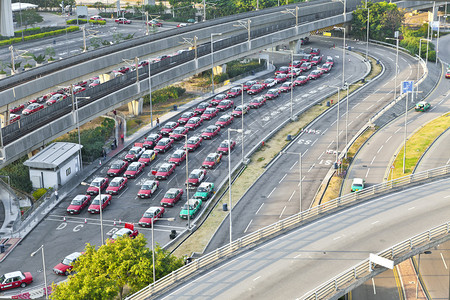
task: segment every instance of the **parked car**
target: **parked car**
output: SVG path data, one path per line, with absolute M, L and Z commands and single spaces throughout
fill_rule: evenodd
M 10 116 L 10 120 L 9 123 L 11 124 L 19 120 L 20 120 L 21 116 L 20 115 L 12 114 L 11 112 Z
M 198 115 L 202 114 L 207 108 L 212 106 L 212 104 L 208 102 L 203 102 L 199 104 L 194 111 Z
M 90 20 L 101 21 L 105 21 L 107 20 L 102 17 L 98 15 L 93 15 L 95 16 L 90 17 Z
M 232 150 L 233 150 L 236 145 L 236 142 L 232 140 L 231 141 L 227 140 L 223 140 L 225 141 L 222 141 L 217 150 L 218 153 L 224 154 L 228 154 L 229 147 L 231 151 Z
M 324 57 L 320 56 L 316 55 L 318 56 L 314 56 L 311 60 L 312 65 L 314 66 L 318 65 L 322 62 L 322 58 Z
M 291 91 L 291 89 L 293 86 L 293 82 L 289 81 L 287 81 L 283 83 L 280 88 L 279 87 L 280 92 L 287 92 Z
M 89 205 L 91 198 L 91 196 L 89 195 L 76 195 L 71 202 L 67 209 L 67 213 L 72 214 L 80 214 L 83 209 Z
M 161 129 L 161 134 L 164 136 L 168 136 L 175 128 L 179 126 L 178 122 L 167 122 Z
M 53 268 L 53 272 L 58 275 L 63 275 L 67 276 L 70 274 L 73 267 L 74 262 L 83 254 L 79 252 L 75 252 L 67 256 L 58 264 Z
M 146 198 L 150 198 L 155 193 L 159 186 L 159 181 L 153 180 L 146 180 L 138 192 L 137 196 L 142 199 Z
M 286 74 L 278 74 L 274 79 L 277 83 L 277 84 L 285 82 L 288 78 Z
M 301 66 L 302 62 L 303 61 L 296 60 L 294 61 L 290 64 L 289 63 L 289 67 L 294 68 L 299 68 Z
M 155 160 L 157 156 L 157 152 L 154 150 L 145 150 L 139 159 L 138 162 L 144 163 L 145 165 L 149 165 L 151 162 Z
M 188 177 L 187 184 L 189 186 L 198 186 L 204 179 L 205 181 L 207 171 L 203 169 L 196 169 L 192 170 Z
M 154 148 L 155 151 L 159 153 L 164 153 L 172 148 L 174 141 L 173 139 L 169 138 L 162 138 L 162 139 L 158 141 L 158 142 Z
M 134 238 L 139 234 L 138 230 L 135 229 L 133 224 L 129 223 L 125 223 L 124 228 L 122 228 L 115 232 L 112 236 L 110 240 L 110 242 L 113 242 L 119 239 L 120 238 Z
M 24 106 L 26 105 L 22 104 L 17 106 L 16 106 L 10 109 L 9 110 L 10 113 L 14 113 L 18 112 L 26 107 Z
M 326 73 L 327 73 L 332 69 L 332 65 L 328 63 L 323 64 L 320 68 L 322 70 Z
M 247 114 L 249 110 L 249 108 L 247 104 L 236 106 L 232 113 L 232 116 L 235 117 L 241 117 L 243 115 Z
M 264 87 L 265 88 L 270 88 L 274 87 L 277 83 L 274 78 L 269 78 L 267 79 L 266 79 L 261 83 Z
M 144 152 L 144 149 L 140 147 L 132 147 L 128 152 L 125 157 L 125 161 L 126 160 L 129 162 L 137 161 L 141 156 Z
M 220 162 L 222 158 L 222 154 L 220 153 L 210 153 L 205 159 L 203 163 L 202 164 L 202 168 L 212 169 L 216 167 Z
M 174 171 L 176 167 L 176 165 L 171 163 L 165 163 L 161 165 L 155 174 L 155 178 L 161 180 L 166 180 Z
M 247 91 L 247 94 L 252 95 L 254 95 L 259 93 L 263 91 L 264 90 L 264 86 L 260 84 L 254 84 L 254 85 L 250 87 Z
M 91 183 L 87 190 L 86 194 L 93 195 L 97 195 L 99 192 L 99 190 L 103 190 L 107 187 L 109 180 L 108 178 L 96 177 Z
M 266 98 L 265 98 L 262 96 L 258 97 L 252 98 L 249 104 L 249 107 L 253 109 L 255 108 L 256 109 L 260 107 L 266 103 Z
M 46 101 L 47 106 L 48 105 L 49 106 L 56 103 L 57 102 L 59 102 L 63 100 L 68 97 L 64 94 L 56 94 L 52 96 Z
M 170 188 L 165 194 L 162 200 L 161 201 L 160 205 L 166 207 L 173 207 L 179 200 L 182 197 L 183 193 L 183 189 L 175 188 Z
M 178 167 L 186 158 L 186 151 L 180 149 L 173 152 L 168 161 L 177 165 Z
M 318 48 L 312 48 L 310 52 L 310 54 L 316 56 L 320 55 L 320 49 Z
M 255 80 L 250 80 L 246 82 L 245 82 L 243 86 L 243 90 L 246 91 L 253 86 L 253 85 L 259 83 Z
M 119 192 L 125 188 L 126 188 L 128 180 L 126 177 L 114 177 L 110 182 L 108 188 L 106 189 L 106 193 L 111 195 L 115 195 L 119 194 Z
M 192 112 L 184 112 L 180 117 L 178 120 L 178 123 L 181 125 L 186 124 L 189 119 L 197 115 L 196 113 Z
M 304 62 L 300 68 L 303 72 L 306 71 L 310 70 L 312 66 L 312 64 L 310 62 L 306 62 L 305 64 Z
M 215 125 L 219 126 L 223 128 L 226 126 L 231 125 L 229 124 L 233 123 L 234 117 L 228 114 L 224 115 L 222 115 L 215 124 Z
M 220 133 L 220 126 L 212 125 L 210 125 L 202 132 L 201 137 L 204 139 L 211 139 Z
M 180 127 L 175 128 L 171 134 L 170 133 L 170 138 L 175 140 L 177 141 L 183 139 L 188 132 L 189 132 L 189 128 L 182 126 L 178 126 Z
M 23 288 L 32 283 L 33 279 L 33 278 L 30 272 L 26 272 L 17 271 L 13 272 L 7 273 L 1 276 L 0 277 L 0 291 L 1 291 L 14 288 L 21 287 Z
M 322 70 L 315 70 L 311 72 L 308 76 L 309 79 L 313 79 L 314 80 L 320 78 L 322 76 L 323 72 Z
M 198 187 L 196 192 L 193 197 L 195 199 L 200 199 L 203 201 L 205 201 L 209 199 L 214 193 L 214 183 L 210 182 L 202 182 L 199 187 Z
M 276 98 L 280 95 L 280 92 L 278 88 L 272 88 L 274 89 L 270 89 L 264 96 L 266 99 L 271 100 L 275 99 Z
M 305 76 L 300 76 L 294 81 L 294 85 L 296 86 L 300 86 L 305 84 L 309 81 L 309 77 Z
M 129 20 L 125 18 L 121 17 L 122 18 L 115 19 L 115 22 L 119 24 L 131 24 L 131 20 Z
M 108 194 L 102 194 L 100 200 L 100 195 L 97 195 L 92 202 L 88 209 L 88 212 L 92 214 L 99 213 L 100 213 L 100 209 L 103 211 L 111 202 L 112 196 Z
M 189 130 L 194 130 L 200 126 L 203 122 L 203 121 L 204 120 L 199 117 L 194 117 L 190 119 L 185 125 L 186 128 L 189 128 Z
M 226 94 L 219 94 L 215 95 L 211 101 L 211 104 L 215 106 L 217 105 L 223 100 L 228 98 L 228 95 Z
M 203 140 L 202 137 L 198 136 L 193 136 L 195 137 L 192 137 L 187 140 L 187 144 L 186 144 L 183 146 L 184 150 L 187 146 L 188 151 L 193 152 L 191 151 L 195 151 L 198 147 L 200 147 Z
M 124 178 L 125 177 L 129 179 L 136 178 L 140 175 L 139 174 L 143 172 L 145 165 L 144 163 L 138 162 L 134 162 L 130 164 L 124 174 Z
M 234 103 L 234 101 L 233 100 L 225 99 L 227 100 L 223 100 L 218 104 L 217 108 L 219 111 L 223 111 L 228 109 L 232 107 L 233 107 Z
M 189 199 L 183 206 L 180 212 L 180 218 L 185 219 L 190 219 L 192 220 L 195 215 L 199 212 L 202 204 L 202 200 L 198 199 Z
M 305 62 L 310 62 L 313 56 L 312 54 L 303 54 L 301 58 L 302 63 L 302 67 L 303 66 Z
M 165 211 L 165 207 L 149 207 L 145 212 L 139 221 L 139 225 L 143 227 L 151 227 L 154 223 L 156 221 L 160 218 L 162 218 Z
M 282 74 L 287 74 L 289 72 L 290 68 L 287 66 L 283 66 L 279 68 L 275 73 L 275 75 Z
M 228 97 L 230 98 L 234 98 L 242 94 L 242 88 L 240 87 L 234 87 L 230 89 L 227 93 Z
M 107 173 L 108 176 L 113 177 L 117 176 L 124 172 L 125 172 L 126 168 L 128 167 L 129 163 L 128 161 L 119 160 L 115 160 L 111 165 Z
M 207 108 L 201 116 L 201 119 L 204 120 L 210 120 L 215 117 L 216 117 L 218 113 L 218 109 L 214 107 L 210 107 L 212 108 Z
M 143 144 L 143 147 L 146 149 L 153 149 L 158 141 L 162 138 L 162 135 L 158 133 L 153 133 L 149 135 L 148 135 L 145 140 Z

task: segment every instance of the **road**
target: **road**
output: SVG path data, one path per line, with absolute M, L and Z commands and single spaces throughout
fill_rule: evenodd
M 435 226 L 448 222 L 448 200 L 444 198 L 450 196 L 450 179 L 445 179 L 385 196 L 347 209 L 339 213 L 330 215 L 308 225 L 294 230 L 224 262 L 218 267 L 193 278 L 159 298 L 164 299 L 290 299 L 301 297 L 321 284 L 368 257 L 370 253 L 376 253 Z M 432 200 L 433 206 L 428 205 Z
M 62 203 L 56 207 L 8 257 L 2 264 L 2 269 L 9 270 L 30 270 L 34 275 L 40 268 L 40 261 L 29 257 L 30 250 L 45 244 L 47 256 L 46 262 L 49 282 L 63 279 L 50 271 L 64 256 L 76 251 L 81 251 L 87 243 L 99 245 L 101 241 L 98 215 L 89 215 L 86 210 L 79 216 L 67 216 L 65 211 L 71 200 L 76 195 L 85 193 L 87 187 L 80 185 L 64 199 Z M 117 196 L 113 196 L 112 204 L 104 210 L 103 217 L 105 232 L 111 233 L 119 228 L 118 221 L 137 223 L 144 212 L 149 206 L 158 206 L 163 194 L 171 187 L 182 187 L 185 181 L 185 165 L 181 165 L 167 182 L 162 180 L 157 195 L 147 200 L 137 199 L 136 195 L 144 180 L 154 177 L 149 174 L 150 168 L 146 166 L 145 173 L 134 180 L 130 180 L 127 189 Z M 270 101 L 263 107 L 257 110 L 252 110 L 244 119 L 244 133 L 245 149 L 249 149 L 260 141 L 262 137 L 279 124 L 279 120 L 289 119 L 290 113 L 290 94 L 284 94 L 276 100 Z M 328 88 L 324 87 L 324 83 L 337 84 L 340 80 L 336 75 L 343 71 L 338 63 L 334 70 L 320 79 L 311 82 L 295 90 L 294 113 L 305 108 L 305 105 L 311 102 L 313 98 L 301 96 L 307 95 L 312 97 L 320 91 L 325 93 Z M 187 222 L 178 218 L 178 214 L 182 205 L 186 200 L 186 191 L 182 200 L 177 203 L 176 207 L 166 210 L 165 218 L 176 217 L 176 222 L 158 221 L 155 225 L 155 241 L 164 246 L 169 240 L 170 229 L 175 229 L 178 233 L 186 228 Z M 226 130 L 222 130 L 220 136 L 215 138 L 211 141 L 204 141 L 202 147 L 189 155 L 189 170 L 199 167 L 208 153 L 215 152 L 220 142 L 225 139 L 227 134 Z M 219 184 L 227 174 L 227 163 L 221 163 L 215 170 L 209 171 L 207 180 Z M 232 138 L 237 140 L 237 146 L 231 154 L 233 166 L 241 160 L 241 145 L 242 139 L 240 134 L 232 133 Z M 366 71 L 355 61 L 346 68 L 356 77 L 362 76 Z M 325 44 L 318 42 L 310 45 L 322 48 L 325 55 L 335 56 L 339 54 L 338 49 L 327 49 Z M 104 167 L 84 181 L 90 183 L 93 178 L 99 176 L 105 176 L 109 165 Z M 195 133 L 199 134 L 203 128 L 217 121 L 217 118 L 203 124 Z M 162 162 L 173 150 L 166 154 L 158 156 L 157 160 L 151 164 Z M 277 58 L 284 66 L 289 59 L 289 54 Z M 150 229 L 138 228 L 149 240 L 150 234 Z M 33 288 L 41 284 L 43 279 L 36 275 L 36 279 Z M 231 128 L 240 128 L 242 122 L 238 118 Z M 123 158 L 128 149 L 118 153 L 118 158 Z M 181 147 L 183 142 L 177 142 L 175 148 Z M 244 102 L 248 102 L 250 97 L 245 95 Z M 239 105 L 241 99 L 235 99 Z M 62 220 L 66 215 L 66 223 Z
M 257 230 L 292 214 L 298 213 L 300 204 L 299 187 L 298 155 L 282 155 L 247 192 L 233 210 L 233 240 L 246 234 Z M 302 210 L 309 208 L 317 190 L 332 164 L 336 161 L 336 154 L 330 154 L 326 152 L 336 150 L 337 120 L 337 110 L 335 105 L 326 115 L 313 125 L 306 127 L 314 131 L 310 133 L 304 133 L 296 139 L 286 151 L 297 153 L 302 153 Z M 396 53 L 383 47 L 373 46 L 372 51 L 377 51 L 377 57 L 382 61 L 386 68 L 383 79 L 375 82 L 368 88 L 349 99 L 348 134 L 348 141 L 363 126 L 374 113 L 393 99 L 393 82 L 392 77 L 395 72 L 391 62 Z M 210 252 L 228 242 L 229 236 L 228 221 L 225 221 L 207 246 L 206 252 Z M 400 78 L 415 78 L 416 68 L 412 68 L 414 60 L 404 54 L 399 61 Z M 345 122 L 346 106 L 344 101 L 340 109 L 339 134 L 339 150 L 343 149 L 345 144 Z M 340 42 L 321 39 L 331 45 Z M 354 47 L 364 47 L 364 45 L 353 43 L 348 43 Z M 346 78 L 350 78 L 351 71 L 347 69 Z M 336 78 L 342 80 L 342 73 Z M 341 59 L 336 62 L 342 64 Z
M 404 129 L 404 116 L 401 116 L 387 125 L 376 133 L 360 151 L 355 158 L 345 183 L 344 194 L 350 189 L 351 179 L 357 177 L 364 178 L 367 185 L 375 184 L 385 180 L 386 173 L 386 169 L 389 165 L 391 159 L 396 153 L 403 143 Z M 443 78 L 439 83 L 435 90 L 426 100 L 432 104 L 432 110 L 423 114 L 410 111 L 408 116 L 407 127 L 410 134 L 427 122 L 439 116 L 443 113 L 448 112 L 450 108 L 450 81 Z M 387 271 L 382 274 L 383 278 L 382 289 L 377 288 L 377 294 L 373 294 L 373 289 L 372 282 L 367 282 L 352 292 L 353 299 L 398 299 L 398 294 L 392 297 L 389 291 L 393 291 L 397 290 L 397 284 L 392 271 Z M 450 156 L 448 151 L 450 144 L 449 131 L 447 131 L 426 154 L 416 171 L 417 172 L 444 165 L 449 163 Z M 443 61 L 450 61 L 450 38 L 447 36 L 440 39 L 440 54 Z M 378 276 L 375 280 L 376 285 L 380 287 Z M 434 63 L 428 63 L 431 68 Z M 388 294 L 382 293 L 387 290 Z

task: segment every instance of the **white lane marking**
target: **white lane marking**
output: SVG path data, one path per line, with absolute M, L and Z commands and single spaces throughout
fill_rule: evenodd
M 370 164 L 372 165 L 376 157 L 377 156 L 374 156 Z
M 331 141 L 327 148 L 330 148 L 331 146 L 334 142 L 334 141 L 335 140 Z
M 166 183 L 170 184 L 171 181 L 175 178 L 177 177 L 175 176 L 174 176 Z
M 290 168 L 291 171 L 298 162 L 297 160 Z
M 445 269 L 448 269 L 447 265 L 445 261 L 442 253 L 440 253 L 440 255 L 442 259 L 443 263 L 445 267 Z
M 340 239 L 342 237 L 340 236 L 337 237 L 332 239 L 335 240 Z
M 383 147 L 383 145 L 378 149 L 377 154 L 380 152 Z
M 288 202 L 290 202 L 295 193 L 295 189 L 288 200 Z
M 272 194 L 276 189 L 276 187 L 274 188 L 273 189 L 267 197 L 267 198 L 271 198 L 270 197 Z
M 312 146 L 317 142 L 318 138 L 310 145 Z
M 285 205 L 279 217 L 281 219 L 284 212 L 286 208 L 286 207 Z
M 322 135 L 324 135 L 328 129 L 327 127 L 323 132 Z
M 371 109 L 374 105 L 373 103 L 372 105 L 367 108 L 366 110 L 367 110 Z
M 302 157 L 307 153 L 309 149 L 307 149 L 302 153 Z
M 390 83 L 389 80 L 387 83 L 383 85 L 383 87 Z
M 443 198 L 449 198 L 450 196 L 450 195 L 448 195 Z
M 295 258 L 297 258 L 301 256 L 303 254 L 299 254 L 294 257 Z
M 374 221 L 376 222 L 370 223 L 373 225 L 379 223 L 379 221 Z
M 357 119 L 364 113 L 360 113 L 356 118 Z
M 315 165 L 315 163 L 314 163 L 307 172 L 310 172 Z
M 354 105 L 353 108 L 357 107 L 360 103 L 358 103 Z M 366 99 L 368 98 L 367 96 Z
M 376 290 L 375 285 L 374 278 L 372 278 L 372 282 L 373 286 L 374 295 L 376 295 Z
M 262 276 L 259 276 L 255 278 L 254 277 L 253 281 L 259 280 L 258 279 Z
M 399 128 L 394 132 L 396 133 L 402 129 L 401 127 Z
M 322 152 L 322 153 L 318 158 L 319 161 L 325 152 Z
M 279 182 L 280 185 L 283 180 L 287 175 L 287 173 L 286 173 Z
M 386 144 L 392 137 L 391 135 L 386 141 Z
M 260 211 L 264 204 L 263 202 L 257 211 L 256 211 L 255 215 L 257 215 L 259 211 Z
M 337 121 L 336 119 L 331 125 L 330 123 L 330 127 L 334 125 Z
M 368 168 L 368 169 L 365 176 L 367 179 L 370 169 L 371 168 Z
M 412 210 L 416 208 L 414 207 L 410 207 L 412 208 L 408 208 L 408 210 Z
M 348 122 L 348 126 L 350 126 L 353 122 L 352 120 L 349 124 Z
M 250 221 L 245 230 L 244 231 L 245 234 L 249 228 L 249 227 L 251 224 L 253 220 L 250 220 Z

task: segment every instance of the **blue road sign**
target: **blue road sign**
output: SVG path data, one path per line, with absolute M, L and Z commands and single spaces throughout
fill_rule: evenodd
M 413 92 L 413 83 L 415 82 L 411 81 L 403 81 L 402 84 L 402 94 L 405 93 L 409 92 Z

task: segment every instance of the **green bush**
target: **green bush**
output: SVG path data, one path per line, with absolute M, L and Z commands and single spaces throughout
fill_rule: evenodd
M 34 196 L 33 197 L 36 201 L 40 199 L 43 195 L 47 193 L 47 189 L 43 188 L 42 188 L 35 190 L 32 195 Z
M 220 73 L 222 74 L 215 75 L 214 78 L 214 83 L 218 84 L 219 83 L 223 82 L 228 79 L 229 79 L 229 75 L 226 73 Z
M 0 169 L 0 175 L 6 175 L 10 177 L 12 187 L 25 192 L 30 193 L 32 190 L 32 184 L 29 175 L 29 168 L 24 166 L 23 164 L 29 157 L 25 156 L 20 159 Z M 7 178 L 4 178 L 4 181 L 7 182 Z
M 78 19 L 78 24 L 86 24 L 88 22 L 92 24 L 103 25 L 107 24 L 106 23 L 106 21 L 96 20 Z M 66 24 L 77 24 L 77 19 L 66 20 Z
M 66 29 L 60 29 L 58 30 L 50 31 L 37 34 L 34 35 L 24 36 L 24 41 L 32 40 L 46 37 L 58 35 L 66 33 Z M 20 38 L 14 38 L 0 41 L 0 46 L 7 45 L 9 45 L 23 41 L 22 40 L 21 36 Z M 79 30 L 79 26 L 71 26 L 67 28 L 67 32 L 71 32 Z
M 170 99 L 177 99 L 184 94 L 186 90 L 183 88 L 176 86 L 171 86 L 152 92 L 152 103 L 163 103 Z M 148 104 L 149 102 L 149 97 L 148 95 L 144 97 L 144 103 Z

